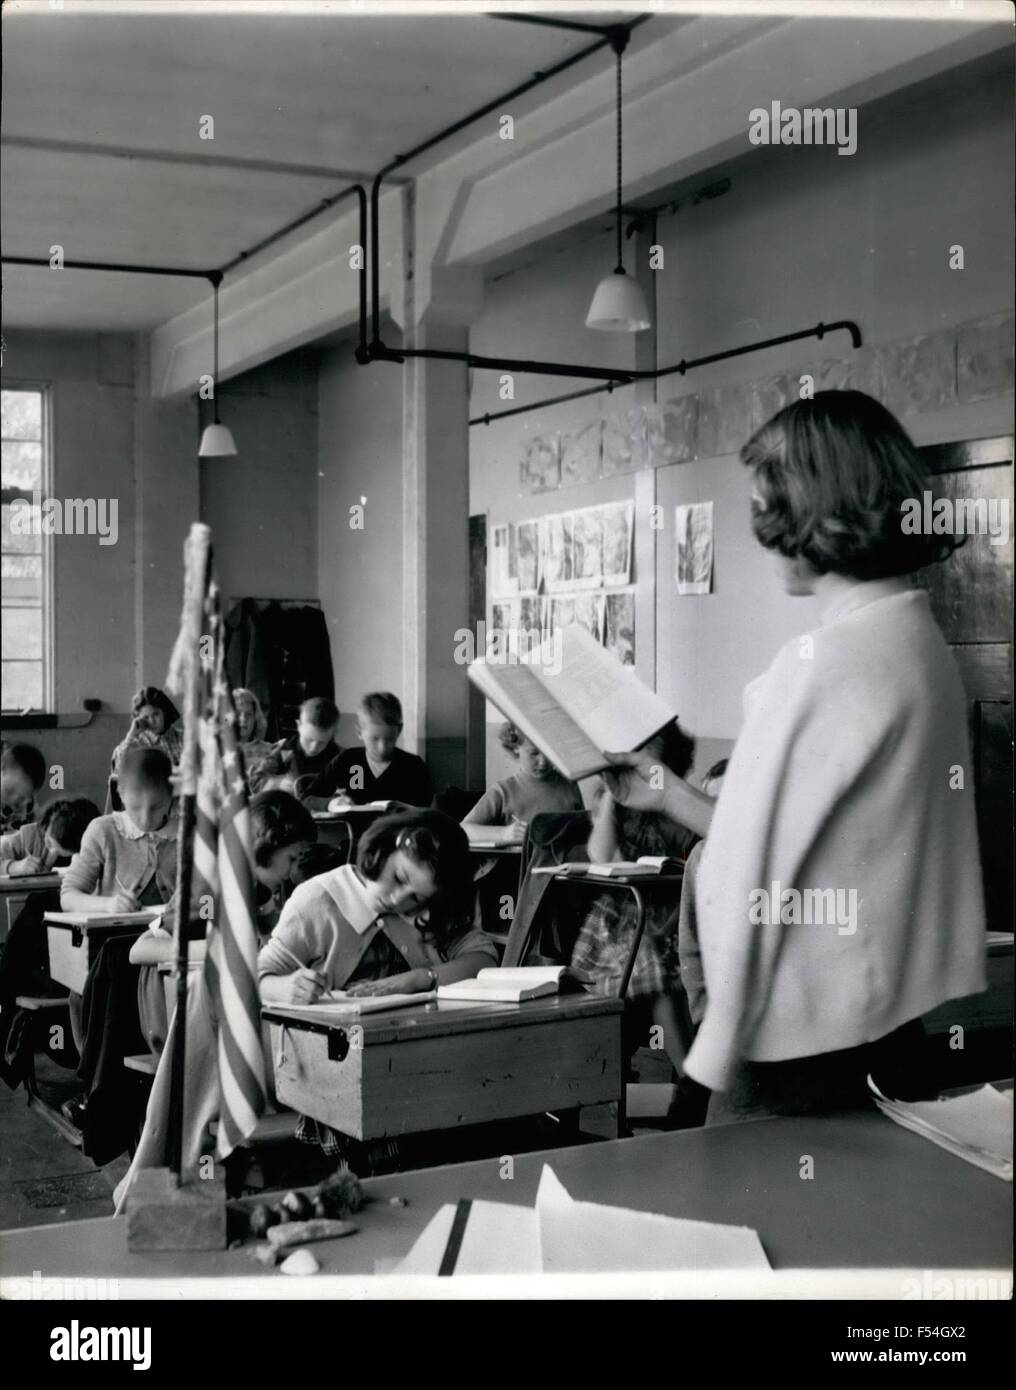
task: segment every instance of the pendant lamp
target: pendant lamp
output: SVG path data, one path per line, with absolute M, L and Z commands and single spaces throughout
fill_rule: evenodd
M 218 395 L 219 375 L 219 284 L 217 279 L 214 284 L 214 312 L 213 359 L 214 363 L 213 390 L 214 413 L 213 422 L 204 428 L 199 447 L 199 458 L 214 458 L 236 456 L 238 452 L 231 431 L 219 421 Z

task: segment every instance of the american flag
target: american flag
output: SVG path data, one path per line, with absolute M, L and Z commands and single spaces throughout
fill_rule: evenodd
M 198 771 L 192 902 L 197 902 L 199 915 L 209 919 L 205 979 L 217 1032 L 217 1061 L 221 1101 L 217 1146 L 219 1157 L 224 1157 L 252 1133 L 266 1104 L 266 1078 L 260 1026 L 260 1006 L 256 969 L 258 948 L 251 827 L 242 754 L 236 738 L 236 716 L 224 667 L 224 633 L 219 590 L 214 580 L 209 581 L 204 606 L 204 631 L 200 646 L 201 674 Z

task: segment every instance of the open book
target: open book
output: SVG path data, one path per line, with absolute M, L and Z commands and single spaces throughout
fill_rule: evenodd
M 665 856 L 642 856 L 635 861 L 616 861 L 597 863 L 567 861 L 562 864 L 536 867 L 531 870 L 531 874 L 562 877 L 587 875 L 611 879 L 650 878 L 680 874 L 684 871 L 681 860 Z
M 364 1015 L 426 1003 L 435 998 L 435 991 L 349 997 L 344 991 L 336 990 L 322 996 L 312 1003 L 297 1004 L 273 1003 L 263 1005 L 266 1012 L 302 1016 L 312 1016 L 322 1022 L 360 1017 Z
M 583 628 L 574 623 L 560 631 L 560 647 L 545 643 L 520 660 L 501 663 L 478 659 L 468 667 L 469 677 L 487 698 L 539 748 L 564 777 L 574 781 L 594 774 L 610 766 L 604 752 L 630 751 L 640 746 L 676 717 L 672 708 L 639 680 L 630 667 L 623 666 Z
M 480 970 L 476 977 L 438 987 L 437 994 L 438 1001 L 452 1000 L 479 1003 L 515 1003 L 559 992 L 561 979 L 568 969 L 563 966 L 541 966 L 512 968 L 488 967 Z
M 515 823 L 505 826 L 473 824 L 464 823 L 462 827 L 471 846 L 481 848 L 497 848 L 523 844 L 525 837 L 525 826 Z
M 45 922 L 66 925 L 72 927 L 134 925 L 148 925 L 163 917 L 164 907 L 153 907 L 132 912 L 118 913 L 90 913 L 53 911 L 45 913 Z

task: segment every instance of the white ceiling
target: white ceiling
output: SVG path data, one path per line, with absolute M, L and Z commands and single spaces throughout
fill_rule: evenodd
M 5 255 L 39 257 L 60 244 L 66 259 L 155 264 L 201 269 L 218 267 L 438 130 L 594 41 L 592 36 L 469 14 L 372 15 L 316 12 L 204 14 L 182 5 L 175 13 L 107 13 L 108 6 L 27 9 L 16 2 L 3 5 L 2 231 Z M 208 294 L 207 282 L 65 271 L 58 280 L 49 270 L 4 266 L 4 317 L 8 326 L 118 330 L 151 329 Z M 512 108 L 516 113 L 560 93 L 612 59 L 606 50 L 549 82 Z M 676 28 L 687 19 L 655 18 L 633 36 Z M 205 115 L 214 116 L 214 140 L 201 140 L 198 125 Z M 616 13 L 567 16 L 608 24 Z M 426 156 L 413 163 L 414 174 L 426 166 Z

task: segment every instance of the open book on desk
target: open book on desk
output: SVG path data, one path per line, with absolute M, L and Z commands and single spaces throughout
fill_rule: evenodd
M 552 652 L 551 643 L 538 647 L 519 661 L 501 663 L 478 659 L 468 666 L 469 677 L 487 698 L 549 759 L 563 776 L 574 781 L 595 774 L 610 766 L 604 752 L 630 751 L 640 746 L 676 717 L 671 707 L 639 680 L 630 667 L 623 666 L 583 628 L 574 623 L 560 631 L 560 648 Z M 549 658 L 559 653 L 560 663 Z
M 515 846 L 521 847 L 525 839 L 526 827 L 516 822 L 507 826 L 463 823 L 462 827 L 472 848 L 499 848 Z
M 532 966 L 528 967 L 488 967 L 481 969 L 475 977 L 437 987 L 438 1003 L 448 1000 L 477 1003 L 515 1003 L 559 993 L 563 979 L 581 985 L 585 983 L 583 977 L 564 966 Z
M 339 989 L 322 996 L 312 1003 L 292 1004 L 271 1002 L 263 1005 L 265 1012 L 283 1014 L 318 1020 L 324 1023 L 360 1017 L 368 1014 L 403 1008 L 429 1002 L 437 996 L 435 990 L 413 993 L 394 993 L 383 995 L 351 996 Z
M 69 912 L 53 911 L 44 914 L 44 920 L 49 923 L 74 927 L 135 925 L 148 926 L 160 919 L 165 911 L 164 907 L 154 907 L 133 912 L 117 913 L 85 912 Z
M 681 860 L 665 856 L 643 856 L 634 861 L 616 861 L 597 863 L 568 861 L 562 864 L 536 867 L 530 871 L 534 875 L 566 877 L 589 876 L 607 879 L 656 878 L 683 874 L 683 865 Z

